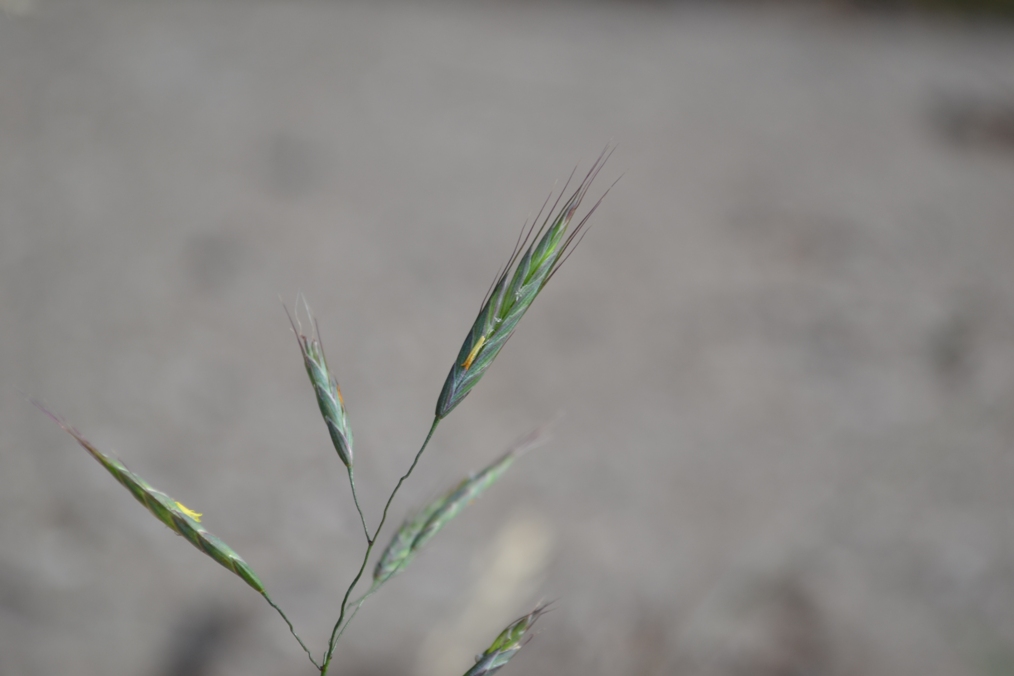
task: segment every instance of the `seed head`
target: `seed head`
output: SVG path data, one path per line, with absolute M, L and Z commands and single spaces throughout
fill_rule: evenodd
M 494 641 L 486 651 L 477 657 L 475 665 L 464 674 L 464 676 L 490 676 L 504 666 L 525 644 L 530 639 L 529 632 L 536 621 L 548 608 L 544 605 L 540 605 L 527 615 L 511 623 Z
M 513 450 L 507 452 L 480 472 L 464 479 L 440 499 L 436 508 L 416 535 L 412 543 L 413 552 L 418 551 L 469 504 L 484 492 L 503 475 L 516 459 L 517 455 Z
M 262 595 L 266 588 L 246 562 L 221 540 L 200 526 L 200 515 L 164 493 L 155 489 L 143 479 L 129 470 L 118 460 L 100 451 L 74 429 L 36 402 L 37 406 L 54 420 L 84 448 L 145 507 L 164 524 L 197 548 L 234 573 Z
M 406 567 L 418 551 L 448 523 L 503 475 L 515 460 L 543 441 L 548 426 L 544 425 L 524 438 L 483 470 L 466 478 L 449 491 L 427 505 L 415 515 L 405 521 L 384 551 L 374 571 L 374 587 L 381 585 Z
M 405 568 L 414 556 L 413 543 L 420 532 L 432 516 L 441 505 L 442 498 L 430 503 L 415 515 L 405 521 L 396 533 L 383 553 L 374 570 L 374 586 L 377 587 L 382 584 Z
M 286 310 L 303 357 L 306 370 L 314 389 L 319 409 L 328 429 L 332 442 L 343 464 L 351 471 L 353 463 L 353 440 L 341 391 L 335 378 L 328 368 L 324 351 L 319 335 L 319 328 L 304 298 L 303 303 L 312 328 L 311 336 L 304 334 L 298 321 Z
M 570 224 L 589 188 L 612 151 L 606 148 L 576 189 L 557 211 L 557 206 L 569 187 L 570 179 L 536 231 L 536 227 L 542 215 L 542 210 L 521 235 L 509 260 L 492 284 L 478 316 L 464 342 L 443 386 L 436 408 L 437 420 L 446 417 L 464 398 L 478 382 L 512 334 L 521 318 L 544 287 L 579 241 L 586 224 L 600 202 L 601 198 L 572 230 Z

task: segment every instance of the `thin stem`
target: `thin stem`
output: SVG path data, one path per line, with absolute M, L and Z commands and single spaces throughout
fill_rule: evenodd
M 435 418 L 427 435 L 422 445 L 416 454 L 411 465 L 405 474 L 400 478 L 385 504 L 381 520 L 376 529 L 372 539 L 375 541 L 387 518 L 389 508 L 404 481 L 410 476 L 417 464 L 434 433 L 440 421 L 440 418 Z
M 270 597 L 266 593 L 262 592 L 262 594 L 266 600 L 279 614 L 287 624 L 292 634 L 302 648 L 303 648 L 312 664 L 320 671 L 321 667 L 316 661 L 310 651 L 296 632 L 292 624 L 280 607 L 276 605 Z
M 373 586 L 370 590 L 365 593 L 362 597 L 352 604 L 355 606 L 348 619 L 341 628 L 335 638 L 336 643 L 341 637 L 345 630 L 353 620 L 358 611 L 366 601 L 379 587 Z
M 361 605 L 365 600 L 371 596 L 379 589 L 381 585 L 375 582 L 366 593 L 354 601 L 351 602 L 350 605 Z
M 435 418 L 422 445 L 416 454 L 409 468 L 397 483 L 386 502 L 381 519 L 372 536 L 367 535 L 368 545 L 361 565 L 355 577 L 345 593 L 340 608 L 340 613 L 332 631 L 324 658 L 320 667 L 321 676 L 326 676 L 331 661 L 333 657 L 340 629 L 344 631 L 342 625 L 348 606 L 349 597 L 361 578 L 366 568 L 374 545 L 386 520 L 390 506 L 403 483 L 411 475 L 433 435 L 441 419 Z M 368 591 L 357 603 L 356 612 L 369 595 Z
M 368 545 L 372 544 L 372 539 L 365 521 L 364 513 L 360 506 L 356 490 L 356 486 L 354 480 L 354 474 L 352 468 L 348 467 L 348 472 L 351 488 L 352 495 L 358 514 L 359 514 L 365 537 L 367 541 Z
M 328 668 L 333 656 L 337 638 L 336 637 L 345 615 L 350 594 L 361 578 L 366 566 L 373 547 L 373 542 L 369 542 L 363 561 L 355 577 L 345 593 L 341 605 L 339 617 L 332 631 L 327 650 L 324 657 L 322 666 L 320 668 L 322 676 L 325 676 Z

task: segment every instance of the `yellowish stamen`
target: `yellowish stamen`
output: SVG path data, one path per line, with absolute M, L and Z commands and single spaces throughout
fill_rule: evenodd
M 175 504 L 182 512 L 195 521 L 199 522 L 201 521 L 202 513 L 198 513 L 188 508 L 184 505 L 177 501 Z
M 486 336 L 481 336 L 478 340 L 461 366 L 467 371 L 468 370 L 484 344 L 486 340 Z
M 336 381 L 335 383 L 335 387 L 338 399 L 342 407 L 344 407 L 344 401 L 342 393 L 339 386 L 338 385 Z

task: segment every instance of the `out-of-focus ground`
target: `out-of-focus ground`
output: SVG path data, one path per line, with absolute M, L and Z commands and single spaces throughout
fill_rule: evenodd
M 280 619 L 244 585 L 159 524 L 23 396 L 37 395 L 150 481 L 191 507 L 251 564 L 312 646 L 320 650 L 363 548 L 342 468 L 330 446 L 278 297 L 308 294 L 348 403 L 366 517 L 376 524 L 382 499 L 423 439 L 440 387 L 488 284 L 525 218 L 578 160 L 586 168 L 609 139 L 619 144 L 593 195 L 624 175 L 595 216 L 592 232 L 538 301 L 476 391 L 446 420 L 392 513 L 398 519 L 562 408 L 566 413 L 549 445 L 524 459 L 364 608 L 343 640 L 337 674 L 460 674 L 502 626 L 542 598 L 556 600 L 537 637 L 509 668 L 514 675 L 1014 675 L 1014 161 L 1008 104 L 1014 94 L 1014 29 L 985 21 L 868 14 L 814 6 L 522 3 L 5 1 L 0 18 L 0 676 L 312 674 Z

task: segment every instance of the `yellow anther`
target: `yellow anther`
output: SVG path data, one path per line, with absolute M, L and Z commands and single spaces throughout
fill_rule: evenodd
M 461 366 L 467 371 L 468 370 L 484 344 L 486 340 L 486 336 L 481 336 L 478 340 Z
M 200 522 L 201 520 L 202 513 L 198 513 L 188 508 L 184 505 L 177 501 L 175 504 L 181 511 L 196 522 Z

